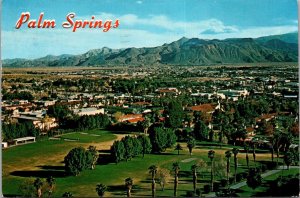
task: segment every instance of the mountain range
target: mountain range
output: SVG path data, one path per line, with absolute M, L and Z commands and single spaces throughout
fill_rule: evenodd
M 71 55 L 65 54 L 57 56 L 50 55 L 40 58 L 31 60 L 27 59 L 6 59 L 2 61 L 4 67 L 28 67 L 51 66 L 134 66 L 177 65 L 186 66 L 237 63 L 279 62 L 298 62 L 298 33 L 288 33 L 288 34 L 268 36 L 257 38 L 236 38 L 220 40 L 216 39 L 209 40 L 196 38 L 189 39 L 184 37 L 178 40 L 168 44 L 163 44 L 162 46 L 152 47 L 117 49 L 112 49 L 105 47 L 98 49 L 91 50 L 83 54 L 77 55 Z

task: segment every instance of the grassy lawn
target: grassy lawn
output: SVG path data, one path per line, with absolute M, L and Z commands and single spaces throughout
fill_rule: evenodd
M 49 173 L 48 167 L 54 166 L 61 166 L 65 155 L 73 148 L 79 146 L 87 147 L 89 145 L 95 143 L 95 144 L 112 140 L 113 140 L 117 137 L 115 135 L 107 131 L 99 130 L 91 130 L 86 133 L 101 135 L 99 136 L 84 135 L 89 138 L 85 138 L 75 142 L 59 140 L 45 140 L 34 143 L 23 145 L 13 147 L 2 151 L 3 169 L 2 176 L 3 174 L 3 188 L 4 194 L 9 194 L 13 195 L 18 194 L 18 187 L 21 181 L 29 177 L 40 177 L 44 175 Z M 54 177 L 56 172 L 50 169 L 50 173 L 54 173 Z M 88 143 L 87 139 L 91 139 Z M 72 134 L 76 135 L 75 133 Z
M 128 177 L 133 178 L 134 184 L 132 192 L 133 196 L 151 196 L 151 185 L 150 176 L 148 172 L 148 167 L 154 164 L 159 167 L 171 170 L 173 162 L 179 162 L 181 167 L 179 178 L 178 196 L 182 196 L 186 195 L 186 191 L 191 191 L 193 187 L 192 182 L 191 167 L 197 160 L 202 159 L 206 162 L 210 162 L 206 153 L 211 149 L 215 150 L 216 161 L 221 158 L 225 161 L 224 152 L 230 148 L 226 147 L 221 149 L 217 146 L 198 145 L 193 151 L 193 155 L 190 156 L 186 147 L 186 143 L 181 143 L 184 150 L 180 151 L 180 156 L 173 149 L 169 149 L 164 153 L 155 155 L 151 154 L 145 155 L 144 159 L 140 156 L 133 159 L 127 162 L 121 162 L 117 164 L 107 161 L 107 150 L 117 136 L 107 131 L 99 130 L 93 130 L 89 131 L 72 133 L 62 135 L 62 139 L 73 139 L 77 141 L 51 140 L 42 141 L 35 143 L 14 147 L 3 151 L 3 185 L 4 195 L 19 195 L 18 188 L 20 183 L 27 179 L 33 179 L 37 177 L 45 178 L 51 175 L 56 179 L 56 188 L 54 196 L 60 197 L 64 192 L 69 191 L 75 196 L 80 197 L 93 197 L 97 196 L 95 189 L 96 184 L 102 183 L 108 186 L 108 191 L 105 196 L 125 196 L 124 180 Z M 64 157 L 70 149 L 78 146 L 82 146 L 86 147 L 91 144 L 96 145 L 100 152 L 100 156 L 99 163 L 94 170 L 87 170 L 75 177 L 65 175 L 63 161 Z M 157 196 L 173 196 L 173 172 L 171 178 L 165 187 L 165 191 L 161 190 L 159 184 L 156 185 L 157 189 Z M 198 175 L 198 188 L 201 188 L 210 182 L 210 166 L 204 171 Z M 245 153 L 238 153 L 238 172 L 247 171 Z M 263 161 L 270 160 L 270 154 L 261 153 L 257 155 L 257 161 Z M 254 166 L 252 159 L 252 155 L 249 155 L 250 161 L 250 166 Z M 233 156 L 231 159 L 231 173 L 233 173 Z M 222 179 L 215 175 L 215 180 Z

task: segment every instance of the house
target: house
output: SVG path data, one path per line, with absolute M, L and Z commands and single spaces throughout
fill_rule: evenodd
M 17 119 L 18 123 L 26 122 L 30 122 L 37 128 L 43 131 L 47 131 L 53 128 L 59 127 L 58 126 L 58 124 L 55 118 L 51 118 L 47 116 L 45 111 L 40 110 L 40 111 L 21 112 L 19 112 L 13 116 L 11 117 Z
M 215 110 L 221 108 L 219 107 L 221 106 L 217 105 L 211 103 L 208 103 L 204 104 L 194 106 L 188 107 L 187 108 L 188 110 L 193 111 L 199 111 L 203 113 L 205 113 L 212 114 Z
M 118 121 L 121 122 L 137 123 L 138 121 L 142 121 L 144 120 L 143 115 L 144 114 L 126 114 L 128 115 L 124 115 L 120 117 Z

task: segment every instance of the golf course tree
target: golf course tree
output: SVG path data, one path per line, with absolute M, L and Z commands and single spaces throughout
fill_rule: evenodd
M 260 172 L 260 170 L 255 168 L 250 168 L 249 171 L 247 178 L 247 181 L 246 182 L 249 187 L 253 189 L 254 189 L 261 185 L 262 183 L 262 178 Z
M 192 155 L 192 151 L 196 144 L 196 142 L 194 138 L 193 137 L 189 137 L 187 143 L 187 145 L 190 155 Z
M 194 135 L 196 139 L 201 141 L 209 139 L 208 138 L 209 129 L 206 125 L 202 120 L 200 120 L 195 123 L 194 131 Z
M 164 191 L 164 188 L 167 183 L 168 183 L 171 178 L 170 171 L 168 169 L 160 168 L 159 169 L 157 173 L 157 178 L 159 183 L 161 187 L 161 190 Z
M 238 161 L 237 156 L 239 152 L 239 149 L 235 148 L 234 149 L 233 147 L 232 152 L 234 155 L 234 183 L 236 183 L 236 179 L 237 171 Z
M 134 155 L 134 148 L 135 150 L 133 143 L 133 138 L 129 136 L 125 136 L 121 141 L 122 141 L 124 145 L 125 151 L 124 156 L 127 163 L 128 160 L 132 160 L 131 159 Z
M 89 169 L 91 168 L 93 161 L 93 157 L 90 151 L 86 150 L 82 147 L 77 147 L 75 148 L 74 148 L 65 156 L 64 160 L 65 166 L 65 170 L 68 174 L 76 176 L 81 172 L 84 170 Z
M 254 165 L 256 166 L 256 142 L 254 142 L 252 146 L 253 150 L 252 154 L 253 154 Z
M 117 163 L 124 159 L 125 152 L 125 148 L 123 143 L 124 142 L 116 140 L 118 141 L 114 141 L 113 145 L 111 147 L 111 155 L 114 161 Z
M 174 172 L 174 197 L 178 196 L 177 195 L 178 181 L 178 176 L 180 168 L 180 166 L 178 162 L 175 162 L 174 164 L 173 162 L 172 169 Z
M 129 177 L 130 178 L 126 178 L 125 181 L 125 186 L 127 194 L 127 197 L 131 197 L 131 192 L 133 185 L 133 179 Z
M 229 184 L 229 180 L 230 168 L 230 159 L 232 155 L 232 152 L 228 150 L 228 151 L 225 152 L 225 156 L 227 160 L 227 166 L 226 170 L 227 174 L 227 184 Z
M 46 180 L 46 181 L 48 185 L 48 190 L 49 196 L 51 196 L 54 190 L 56 181 L 54 180 L 56 179 L 51 176 L 49 176 Z
M 168 105 L 165 111 L 166 115 L 166 126 L 171 128 L 174 129 L 180 128 L 182 125 L 182 124 L 184 117 L 184 112 L 182 106 L 182 105 L 179 101 L 175 100 L 171 100 Z
M 151 173 L 152 187 L 152 197 L 155 197 L 156 188 L 156 184 L 155 179 L 157 172 L 158 168 L 156 167 L 158 166 L 152 165 L 148 168 L 150 175 Z
M 145 116 L 144 121 L 141 122 L 141 125 L 143 129 L 144 134 L 147 134 L 148 132 L 148 130 L 151 125 L 151 119 L 147 116 Z
M 214 172 L 213 174 L 214 166 L 213 168 L 214 163 L 212 162 L 214 162 L 215 152 L 214 150 L 210 150 L 209 152 L 208 150 L 208 158 L 210 159 L 211 163 L 211 191 L 213 191 L 213 187 L 214 177 Z
M 36 178 L 33 184 L 36 190 L 37 194 L 38 197 L 42 197 L 42 189 L 44 182 L 43 183 L 42 179 L 38 178 Z
M 293 163 L 294 159 L 294 155 L 290 150 L 286 152 L 285 152 L 284 156 L 283 160 L 284 158 L 284 162 L 286 165 L 288 170 L 289 170 L 289 166 Z
M 101 184 L 97 184 L 96 187 L 96 191 L 99 197 L 103 197 L 107 189 L 107 186 L 103 184 L 99 183 Z
M 194 193 L 196 193 L 197 185 L 197 178 L 198 174 L 197 176 L 198 169 L 199 167 L 197 163 L 193 165 L 192 164 L 191 169 L 193 177 L 193 189 Z
M 145 135 L 139 135 L 137 138 L 140 142 L 142 149 L 142 153 L 144 158 L 145 153 L 146 154 L 147 154 L 151 153 L 152 147 L 149 137 Z
M 73 197 L 73 194 L 70 192 L 66 192 L 64 193 L 63 193 L 62 197 L 67 198 Z
M 90 145 L 88 148 L 88 152 L 90 153 L 89 157 L 90 155 L 90 159 L 91 169 L 94 169 L 98 160 L 99 156 L 98 152 L 95 146 Z
M 174 132 L 171 128 L 155 127 L 153 130 L 149 131 L 149 136 L 152 146 L 152 152 L 155 153 L 159 153 L 163 152 L 168 148 L 172 147 L 176 142 L 177 138 Z
M 246 162 L 248 169 L 249 167 L 249 154 L 248 156 L 249 150 L 249 144 L 245 143 L 244 144 L 244 149 L 246 153 Z
M 176 151 L 177 149 L 177 154 L 179 155 L 180 150 L 183 150 L 182 146 L 178 143 L 175 148 Z

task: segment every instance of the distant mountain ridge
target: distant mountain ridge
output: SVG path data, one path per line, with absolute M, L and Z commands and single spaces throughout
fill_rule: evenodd
M 223 63 L 244 63 L 267 62 L 298 62 L 298 33 L 288 33 L 290 34 L 268 36 L 255 39 L 251 38 L 237 38 L 221 40 L 216 39 L 210 40 L 195 38 L 189 39 L 184 37 L 171 43 L 155 47 L 132 48 L 120 49 L 112 49 L 105 47 L 98 49 L 91 50 L 81 55 L 70 55 L 66 54 L 58 56 L 49 55 L 44 57 L 32 60 L 24 59 L 7 59 L 2 62 L 4 67 L 27 67 L 50 66 L 128 66 L 133 65 L 137 66 L 160 65 L 191 65 L 206 65 Z

